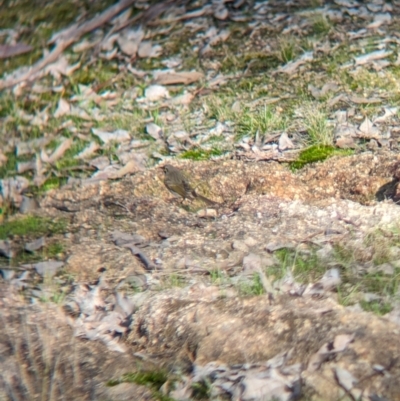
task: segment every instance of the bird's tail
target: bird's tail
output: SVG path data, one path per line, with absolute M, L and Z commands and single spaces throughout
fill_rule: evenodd
M 197 193 L 193 190 L 192 194 L 195 198 L 199 199 L 205 203 L 211 206 L 214 206 L 220 204 L 218 203 L 213 201 Z

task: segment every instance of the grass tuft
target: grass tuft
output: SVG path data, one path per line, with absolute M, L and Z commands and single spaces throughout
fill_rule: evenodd
M 240 138 L 249 135 L 254 135 L 258 132 L 262 135 L 272 131 L 285 130 L 287 126 L 287 120 L 278 113 L 271 107 L 266 106 L 260 110 L 252 111 L 250 109 L 246 108 L 241 115 L 237 117 L 236 121 L 237 131 L 237 136 Z
M 66 220 L 53 220 L 45 218 L 34 216 L 27 216 L 24 217 L 4 222 L 0 227 L 0 239 L 3 240 L 7 239 L 13 236 L 34 236 L 38 237 L 45 234 L 54 234 L 61 233 L 65 232 L 66 226 Z

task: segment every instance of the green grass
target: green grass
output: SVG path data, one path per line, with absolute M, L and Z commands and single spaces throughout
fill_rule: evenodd
M 208 160 L 214 157 L 223 155 L 224 152 L 216 148 L 215 148 L 208 150 L 198 148 L 190 150 L 186 151 L 185 151 L 180 154 L 179 157 L 183 159 L 187 159 L 199 161 L 200 160 Z
M 157 400 L 162 401 L 174 401 L 174 400 L 161 392 L 161 388 L 163 384 L 167 382 L 168 378 L 168 374 L 163 370 L 155 370 L 153 371 L 140 371 L 132 373 L 127 373 L 123 375 L 118 379 L 114 380 L 110 380 L 107 382 L 107 386 L 112 387 L 124 382 L 129 383 L 135 383 L 135 384 L 148 387 L 152 392 L 153 397 Z
M 390 312 L 393 308 L 391 304 L 386 302 L 382 302 L 378 300 L 375 300 L 370 302 L 364 301 L 360 301 L 360 304 L 363 309 L 363 310 L 367 311 L 372 312 L 377 315 L 380 316 L 384 315 Z
M 297 251 L 293 249 L 284 248 L 276 251 L 274 254 L 280 262 L 279 271 L 275 268 L 270 271 L 271 267 L 268 271 L 270 275 L 272 273 L 276 276 L 278 273 L 278 278 L 284 276 L 287 270 L 290 270 L 296 280 L 302 283 L 307 283 L 314 282 L 320 279 L 327 270 L 326 264 L 320 261 L 315 253 L 315 249 L 310 249 L 310 251 L 306 253 L 297 252 Z
M 258 132 L 263 135 L 273 131 L 284 130 L 287 128 L 287 119 L 276 111 L 274 108 L 267 106 L 263 107 L 263 108 L 253 111 L 246 107 L 243 112 L 238 115 L 235 120 L 237 132 L 237 137 L 240 138 L 246 136 L 254 136 Z
M 60 243 L 56 242 L 56 243 L 51 244 L 45 248 L 45 253 L 48 258 L 53 258 L 61 254 L 64 250 L 64 246 Z
M 66 228 L 66 220 L 55 220 L 34 216 L 26 216 L 21 218 L 5 221 L 0 227 L 0 239 L 4 240 L 14 236 L 32 236 L 39 237 L 42 235 L 51 235 L 65 232 Z
M 322 14 L 318 14 L 314 16 L 313 15 L 312 21 L 313 25 L 312 26 L 312 32 L 317 35 L 319 36 L 323 36 L 328 34 L 332 27 L 332 23 L 328 20 L 326 16 Z
M 0 179 L 11 177 L 16 175 L 18 159 L 15 153 L 16 152 L 8 152 L 10 153 L 6 153 L 7 160 L 8 161 L 1 166 L 0 167 Z
M 261 278 L 260 278 L 259 274 L 255 273 L 252 277 L 251 281 L 244 281 L 239 283 L 239 293 L 244 296 L 256 296 L 261 295 L 265 293 L 265 290 L 262 284 Z
M 392 246 L 399 246 L 399 240 L 398 236 L 383 235 L 381 231 L 377 231 L 368 235 L 364 241 L 364 249 L 353 249 L 349 246 L 345 244 L 338 244 L 334 245 L 334 258 L 341 267 L 342 284 L 340 285 L 338 293 L 340 303 L 346 306 L 359 302 L 364 309 L 379 314 L 389 313 L 391 306 L 391 300 L 395 300 L 396 295 L 400 284 L 400 268 L 394 268 L 394 275 L 387 275 L 382 272 L 375 270 L 374 266 L 391 261 L 389 249 Z M 361 299 L 364 293 L 373 293 L 383 298 L 385 301 L 377 301 L 367 302 Z M 355 266 L 362 266 L 364 265 L 371 266 L 369 268 L 354 271 Z
M 210 382 L 207 379 L 202 381 L 193 383 L 192 386 L 192 396 L 194 400 L 210 400 L 211 398 L 211 393 L 212 387 Z
M 400 283 L 400 268 L 395 268 L 394 275 L 386 275 L 381 272 L 370 272 L 358 273 L 353 270 L 356 263 L 367 263 L 376 259 L 379 255 L 385 253 L 387 256 L 388 246 L 383 246 L 381 242 L 376 242 L 376 250 L 368 260 L 363 259 L 363 254 L 353 250 L 349 247 L 337 244 L 334 247 L 331 262 L 336 262 L 341 271 L 342 283 L 336 288 L 338 296 L 338 302 L 344 306 L 348 306 L 359 302 L 363 309 L 374 313 L 380 315 L 386 314 L 392 310 L 392 305 L 391 301 L 395 299 Z M 273 281 L 282 278 L 289 270 L 293 275 L 294 279 L 298 282 L 306 284 L 317 282 L 324 274 L 328 269 L 326 261 L 320 261 L 315 252 L 311 249 L 306 253 L 299 253 L 292 249 L 281 249 L 273 253 L 279 261 L 278 265 L 267 269 L 267 276 Z M 261 283 L 256 280 L 240 291 L 246 295 L 258 295 Z M 373 293 L 383 298 L 383 300 L 367 302 L 362 299 L 364 293 Z M 371 241 L 370 237 L 367 242 Z
M 327 113 L 322 107 L 315 103 L 311 103 L 303 109 L 304 120 L 304 124 L 306 128 L 309 137 L 307 141 L 310 145 L 327 146 L 333 146 L 333 126 L 329 124 L 328 119 Z
M 297 41 L 294 37 L 290 36 L 284 36 L 278 40 L 278 46 L 279 48 L 278 53 L 278 57 L 281 62 L 285 64 L 286 64 L 295 59 L 299 53 L 299 49 L 297 45 Z

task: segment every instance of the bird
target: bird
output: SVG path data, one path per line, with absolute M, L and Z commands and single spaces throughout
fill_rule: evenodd
M 165 175 L 164 179 L 164 183 L 167 189 L 176 197 L 180 196 L 184 199 L 192 199 L 196 198 L 200 200 L 209 205 L 217 205 L 218 203 L 211 200 L 197 193 L 190 185 L 184 174 L 177 168 L 171 165 L 167 164 L 163 168 Z

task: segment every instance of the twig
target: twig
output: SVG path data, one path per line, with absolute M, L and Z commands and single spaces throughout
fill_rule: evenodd
M 86 22 L 72 31 L 69 27 L 57 37 L 61 40 L 52 51 L 46 56 L 40 60 L 30 68 L 30 70 L 23 74 L 14 78 L 0 80 L 0 89 L 8 88 L 27 80 L 34 79 L 36 74 L 37 74 L 47 65 L 57 60 L 59 56 L 65 49 L 78 40 L 82 36 L 97 28 L 107 22 L 122 11 L 133 4 L 136 0 L 121 0 L 120 2 L 110 7 L 101 14 Z
M 155 270 L 156 268 L 155 264 L 137 247 L 134 245 L 130 244 L 126 244 L 121 247 L 127 248 L 131 251 L 133 255 L 137 256 L 142 262 L 144 265 L 146 270 Z

